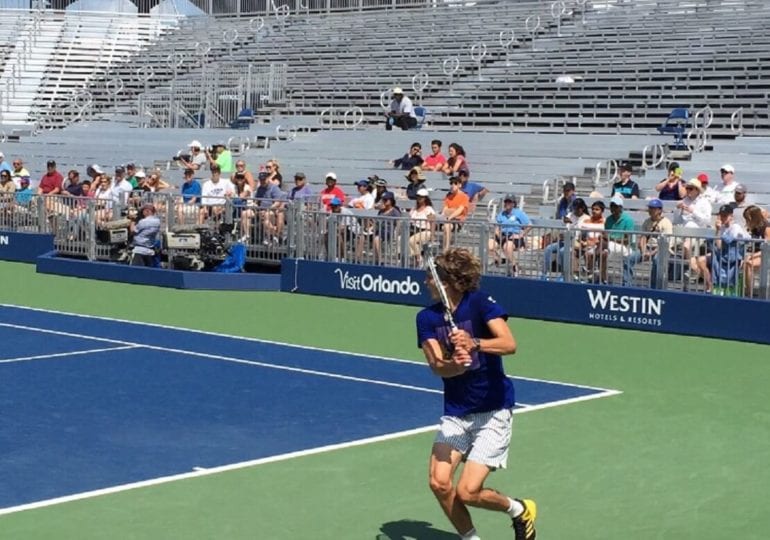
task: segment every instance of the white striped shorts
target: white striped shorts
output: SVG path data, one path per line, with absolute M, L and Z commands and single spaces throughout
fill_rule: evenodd
M 462 417 L 450 416 L 442 416 L 440 425 L 435 442 L 449 445 L 463 454 L 466 461 L 471 461 L 482 464 L 494 469 L 506 467 L 512 430 L 513 409 L 502 409 L 494 411 L 470 414 Z

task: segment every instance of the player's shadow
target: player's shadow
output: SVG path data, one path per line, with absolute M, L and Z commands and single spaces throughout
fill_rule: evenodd
M 380 532 L 374 539 L 379 540 L 456 540 L 458 537 L 456 533 L 452 533 L 434 528 L 432 524 L 424 521 L 417 521 L 405 519 L 386 523 L 381 526 Z

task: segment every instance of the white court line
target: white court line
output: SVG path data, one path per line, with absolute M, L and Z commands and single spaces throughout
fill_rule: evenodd
M 20 357 L 0 360 L 0 364 L 5 364 L 29 361 L 37 360 L 41 360 L 79 355 L 91 354 L 104 352 L 137 348 L 139 347 L 135 345 L 125 345 L 127 346 L 114 347 L 67 352 L 32 356 Z
M 160 328 L 172 330 L 213 336 L 258 343 L 262 343 L 300 349 L 334 353 L 366 358 L 402 363 L 425 368 L 426 364 L 422 362 L 377 355 L 343 351 L 332 349 L 300 345 L 282 342 L 208 331 L 192 329 L 162 324 L 141 322 L 124 319 L 75 313 L 49 309 L 28 307 L 14 304 L 0 303 L 0 307 L 4 307 L 42 313 L 47 313 L 66 316 L 115 322 L 131 325 L 142 326 L 153 328 Z M 606 388 L 587 386 L 546 379 L 519 377 L 513 377 L 536 382 L 542 382 L 563 385 L 575 386 L 600 391 L 615 391 Z M 104 338 L 97 338 L 109 342 L 117 342 Z
M 174 348 L 163 347 L 110 339 L 85 337 L 81 334 L 76 334 L 68 332 L 30 327 L 8 323 L 0 323 L 0 327 L 7 327 L 70 337 L 78 337 L 86 339 L 95 339 L 123 345 L 127 348 L 142 348 L 165 352 L 192 356 L 260 367 L 277 370 L 349 381 L 359 382 L 395 388 L 437 394 L 443 394 L 442 390 L 378 380 L 294 367 L 279 365 L 233 357 Z

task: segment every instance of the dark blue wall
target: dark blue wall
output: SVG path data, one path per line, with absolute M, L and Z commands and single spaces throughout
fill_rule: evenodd
M 34 262 L 39 255 L 49 252 L 53 249 L 53 235 L 49 234 L 23 233 L 0 231 L 0 260 L 5 260 L 23 262 Z

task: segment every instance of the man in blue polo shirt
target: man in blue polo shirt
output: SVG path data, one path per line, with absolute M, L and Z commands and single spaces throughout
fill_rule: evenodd
M 497 225 L 494 238 L 489 240 L 489 251 L 493 254 L 495 265 L 499 264 L 499 250 L 501 247 L 506 257 L 508 268 L 508 274 L 516 275 L 517 267 L 514 252 L 526 247 L 525 235 L 531 230 L 531 221 L 525 212 L 518 208 L 516 197 L 513 193 L 503 197 L 503 210 L 496 216 L 495 221 Z
M 461 185 L 460 189 L 468 196 L 470 203 L 468 213 L 472 215 L 478 202 L 482 200 L 484 196 L 488 193 L 488 189 L 481 184 L 469 181 L 469 173 L 467 169 L 460 169 L 457 174 L 461 181 Z
M 484 483 L 491 472 L 506 467 L 511 434 L 512 411 L 515 400 L 513 384 L 504 371 L 501 355 L 516 353 L 516 342 L 507 323 L 507 313 L 486 293 L 480 290 L 481 266 L 480 260 L 464 248 L 450 248 L 435 259 L 437 273 L 446 290 L 448 306 L 458 329 L 451 328 L 445 315 L 445 308 L 440 301 L 420 311 L 416 319 L 418 344 L 434 374 L 442 378 L 444 389 L 444 411 L 430 456 L 429 485 L 444 512 L 463 540 L 479 540 L 468 509 L 469 506 L 505 513 L 510 517 L 516 540 L 533 540 L 535 536 L 536 505 L 533 500 L 511 498 L 497 491 L 485 487 Z M 434 300 L 440 300 L 436 282 L 428 271 L 425 282 Z M 458 481 L 454 483 L 454 476 L 461 462 L 465 463 Z

